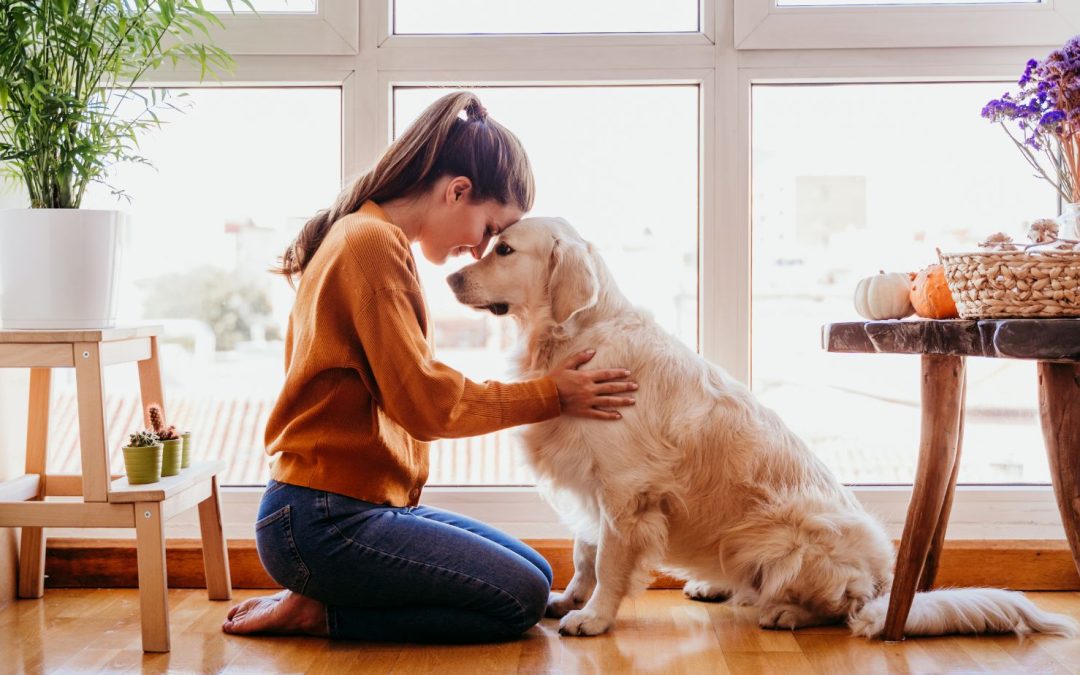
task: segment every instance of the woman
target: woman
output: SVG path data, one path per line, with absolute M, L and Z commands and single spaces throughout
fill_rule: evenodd
M 332 207 L 309 220 L 282 258 L 281 275 L 301 278 L 286 337 L 286 380 L 266 427 L 267 453 L 277 458 L 257 516 L 256 539 L 260 557 L 269 574 L 287 590 L 277 595 L 250 599 L 231 609 L 222 630 L 231 633 L 302 633 L 344 639 L 425 642 L 469 642 L 503 640 L 519 635 L 542 618 L 552 579 L 551 567 L 537 552 L 510 536 L 464 516 L 418 505 L 428 473 L 428 440 L 478 435 L 563 414 L 606 420 L 621 419 L 615 408 L 632 404 L 635 385 L 621 369 L 578 371 L 593 353 L 576 354 L 543 378 L 519 383 L 475 382 L 432 358 L 428 337 L 427 309 L 409 244 L 418 242 L 425 257 L 438 265 L 463 252 L 481 258 L 491 238 L 523 216 L 533 205 L 534 181 L 527 157 L 517 137 L 490 118 L 473 93 L 461 92 L 439 98 L 385 153 L 373 169 L 344 190 Z

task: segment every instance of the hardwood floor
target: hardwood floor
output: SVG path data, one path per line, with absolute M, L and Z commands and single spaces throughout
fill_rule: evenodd
M 688 601 L 677 591 L 654 590 L 624 604 L 614 632 L 597 638 L 560 638 L 554 620 L 546 620 L 519 641 L 496 645 L 441 647 L 331 642 L 325 639 L 293 637 L 239 637 L 224 635 L 219 628 L 229 603 L 208 601 L 204 589 L 169 590 L 173 650 L 167 654 L 144 654 L 140 651 L 137 592 L 133 589 L 56 589 L 47 591 L 44 600 L 13 601 L 0 612 L 0 673 L 81 672 L 306 673 L 620 673 L 624 672 L 709 673 L 841 674 L 998 672 L 1003 673 L 1080 673 L 1080 640 L 1042 637 L 1019 639 L 1013 636 L 924 638 L 893 644 L 850 637 L 842 627 L 801 630 L 795 633 L 759 630 L 751 610 Z M 1080 618 L 1080 592 L 1029 593 L 1039 606 Z M 236 591 L 234 602 L 265 591 Z

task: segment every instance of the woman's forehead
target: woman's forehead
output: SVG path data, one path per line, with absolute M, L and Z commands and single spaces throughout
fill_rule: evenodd
M 486 213 L 490 219 L 497 225 L 500 230 L 505 228 L 521 219 L 524 213 L 521 209 L 516 206 L 499 204 L 498 202 L 492 201 L 486 204 Z

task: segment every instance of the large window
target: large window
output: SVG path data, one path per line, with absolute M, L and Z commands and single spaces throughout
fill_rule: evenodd
M 694 0 L 591 0 L 587 2 L 572 0 L 460 0 L 453 2 L 442 0 L 394 0 L 394 32 L 398 34 L 517 34 L 690 32 L 698 30 L 698 2 Z
M 531 215 L 564 217 L 600 251 L 623 292 L 636 304 L 648 308 L 663 326 L 693 348 L 697 346 L 698 284 L 698 88 L 694 86 L 612 86 L 604 87 L 495 87 L 475 89 L 491 115 L 518 135 L 529 154 L 537 180 L 537 200 Z M 481 313 L 456 303 L 444 277 L 472 259 L 463 258 L 439 268 L 417 257 L 435 329 L 437 357 L 476 380 L 509 378 L 516 333 L 512 319 Z M 503 432 L 486 437 L 439 442 L 433 446 L 431 484 L 530 484 L 534 481 L 517 452 L 513 432 Z M 395 88 L 394 98 L 394 131 L 399 134 L 426 106 L 447 90 L 436 88 Z
M 879 269 L 909 270 L 934 261 L 933 248 L 966 245 L 981 234 L 1054 212 L 1051 198 L 1031 177 L 1002 134 L 978 117 L 981 105 L 1021 74 L 1026 59 L 1043 56 L 1080 30 L 1080 2 L 860 0 L 725 0 L 533 2 L 402 0 L 255 0 L 259 14 L 222 15 L 219 43 L 236 57 L 236 69 L 212 88 L 188 89 L 193 108 L 144 140 L 143 152 L 158 168 L 124 167 L 110 181 L 132 195 L 133 227 L 127 261 L 124 318 L 165 321 L 166 395 L 177 424 L 193 427 L 204 454 L 229 458 L 228 485 L 258 485 L 267 475 L 262 426 L 282 378 L 281 329 L 293 298 L 286 283 L 263 272 L 304 219 L 333 200 L 344 182 L 364 171 L 426 104 L 449 88 L 473 87 L 493 115 L 521 137 L 537 170 L 537 214 L 565 216 L 602 251 L 624 292 L 679 338 L 754 388 L 846 481 L 909 483 L 917 445 L 918 358 L 822 354 L 819 325 L 855 317 L 850 302 L 856 280 Z M 960 479 L 981 482 L 1043 482 L 1047 473 L 1037 421 L 1034 369 L 1022 363 L 969 359 L 968 420 Z M 530 488 L 531 480 L 506 433 L 435 445 L 427 501 L 493 522 L 520 536 L 566 536 Z M 457 306 L 444 284 L 453 267 L 420 263 L 436 327 L 438 356 L 475 379 L 504 376 L 514 338 L 511 323 Z M 1059 537 L 1058 517 L 1048 488 L 958 490 L 952 536 Z M 108 370 L 113 449 L 134 417 L 135 371 L 120 365 Z M 258 493 L 230 489 L 224 494 L 231 536 L 249 538 Z M 857 487 L 857 495 L 894 527 L 902 522 L 908 492 Z M 75 436 L 71 423 L 51 435 L 55 470 L 73 471 Z M 199 72 L 170 66 L 152 74 L 146 83 L 194 88 Z M 25 419 L 23 391 L 0 374 L 6 421 Z M 70 374 L 58 374 L 53 411 L 73 410 Z M 100 188 L 85 205 L 113 207 L 115 200 Z
M 929 48 L 989 47 L 1000 50 L 1008 46 L 1024 46 L 1059 43 L 1080 31 L 1080 4 L 1071 0 L 730 0 L 734 7 L 734 44 L 740 50 L 777 49 L 781 50 L 855 48 L 868 50 L 893 47 L 922 49 Z M 913 63 L 920 57 L 914 51 L 905 53 L 907 63 Z
M 780 6 L 804 7 L 817 6 L 827 7 L 832 6 L 856 6 L 879 7 L 931 5 L 945 6 L 950 5 L 982 5 L 1005 4 L 1039 4 L 1043 0 L 777 0 L 775 5 Z
M 204 0 L 204 5 L 206 9 L 216 12 L 227 13 L 231 11 L 238 13 L 248 13 L 252 12 L 263 13 L 312 13 L 318 10 L 318 0 L 252 0 L 250 7 L 240 0 Z
M 109 178 L 110 185 L 121 186 L 131 199 L 118 205 L 130 214 L 132 228 L 124 252 L 121 321 L 151 321 L 166 325 L 160 341 L 169 421 L 193 432 L 198 459 L 221 458 L 228 462 L 223 484 L 262 484 L 269 474 L 262 444 L 266 417 L 283 381 L 283 334 L 293 294 L 285 280 L 266 271 L 309 216 L 332 202 L 341 183 L 341 104 L 339 88 L 216 88 L 173 91 L 170 101 L 183 112 L 163 109 L 164 128 L 143 135 L 140 150 L 155 166 L 124 165 Z M 79 461 L 74 371 L 58 370 L 54 376 L 49 458 L 51 473 L 76 473 Z M 131 365 L 108 368 L 106 390 L 114 468 L 123 467 L 119 452 L 125 433 L 141 425 L 137 372 Z M 118 208 L 117 200 L 106 185 L 94 184 L 87 194 L 83 208 Z
M 982 106 L 1008 86 L 1003 83 L 814 85 L 757 86 L 753 87 L 753 323 L 753 389 L 766 404 L 776 409 L 842 479 L 851 482 L 908 483 L 913 476 L 919 440 L 919 365 L 914 357 L 824 353 L 819 346 L 820 326 L 831 321 L 858 320 L 852 299 L 858 280 L 882 270 L 910 272 L 937 262 L 936 247 L 946 252 L 972 250 L 977 242 L 1002 229 L 1022 238 L 1022 222 L 1057 215 L 1057 202 L 1051 190 L 1033 176 L 1001 130 L 979 118 Z M 968 358 L 968 392 L 960 480 L 970 482 L 1047 482 L 1049 477 L 1038 420 L 1034 363 Z M 792 124 L 792 111 L 798 111 L 799 125 Z

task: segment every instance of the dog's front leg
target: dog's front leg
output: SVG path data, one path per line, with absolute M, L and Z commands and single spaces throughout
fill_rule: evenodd
M 612 524 L 606 521 L 602 527 L 596 565 L 597 586 L 594 593 L 582 609 L 571 611 L 560 621 L 559 632 L 564 635 L 589 636 L 604 633 L 612 626 L 622 601 L 626 596 L 647 586 L 650 575 L 650 566 L 660 558 L 666 538 L 666 519 L 659 511 L 634 514 L 634 522 Z
M 546 616 L 554 618 L 561 618 L 572 610 L 581 609 L 590 598 L 596 585 L 596 565 L 597 547 L 595 543 L 586 541 L 580 537 L 575 538 L 573 552 L 574 575 L 563 593 L 551 593 L 547 606 Z

